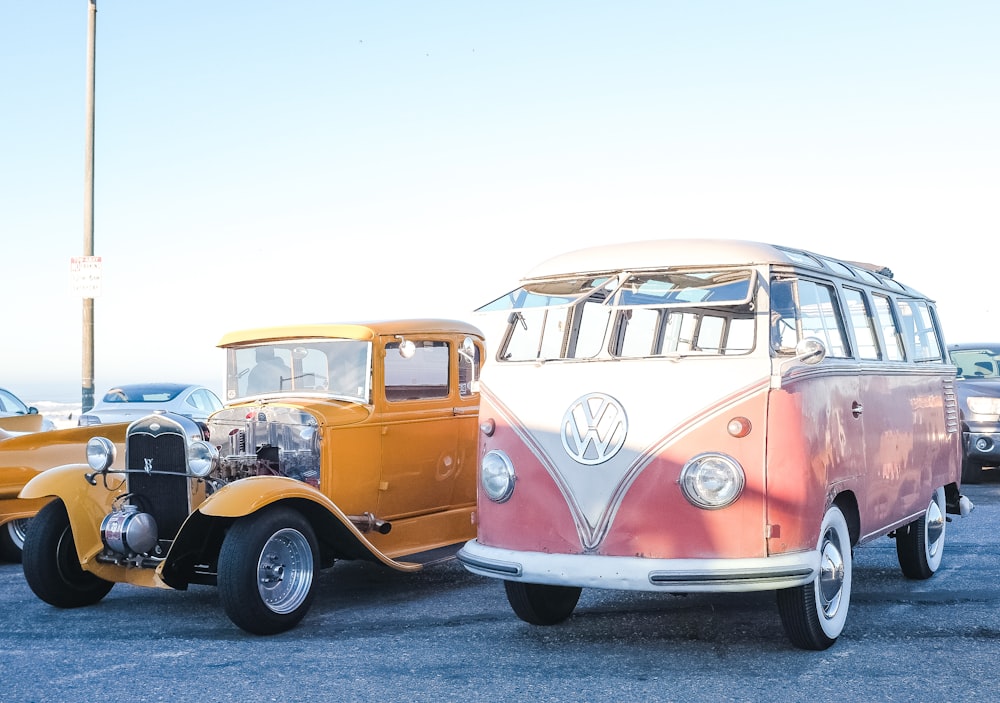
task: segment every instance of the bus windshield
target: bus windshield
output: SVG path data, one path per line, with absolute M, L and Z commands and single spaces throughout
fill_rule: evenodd
M 745 269 L 627 272 L 601 277 L 573 277 L 529 283 L 480 308 L 478 312 L 509 311 L 508 326 L 499 355 L 500 361 L 530 361 L 566 359 L 620 358 L 698 354 L 727 354 L 750 353 L 754 342 L 754 298 L 756 278 L 753 269 Z

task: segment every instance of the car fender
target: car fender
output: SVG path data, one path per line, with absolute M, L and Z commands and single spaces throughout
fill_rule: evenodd
M 324 505 L 330 511 L 346 518 L 336 505 L 313 487 L 296 479 L 280 476 L 257 476 L 242 479 L 228 484 L 216 491 L 198 506 L 197 510 L 207 516 L 222 517 L 244 517 L 280 500 L 302 498 Z
M 368 555 L 395 569 L 403 571 L 415 571 L 421 569 L 421 565 L 398 561 L 388 556 L 375 546 L 344 512 L 330 499 L 308 484 L 295 479 L 279 476 L 256 476 L 236 481 L 225 486 L 210 496 L 194 512 L 209 518 L 230 519 L 245 517 L 275 503 L 282 502 L 296 503 L 298 508 L 310 521 L 319 534 L 336 543 L 341 550 L 350 553 L 352 558 Z M 197 524 L 200 520 L 189 519 L 179 532 L 184 533 L 192 523 Z
M 20 499 L 43 499 L 59 498 L 65 505 L 81 565 L 86 566 L 104 547 L 99 533 L 102 519 L 111 511 L 114 500 L 124 492 L 125 482 L 121 476 L 97 476 L 89 480 L 87 476 L 94 473 L 92 468 L 86 464 L 67 464 L 43 471 L 30 479 L 18 495 Z

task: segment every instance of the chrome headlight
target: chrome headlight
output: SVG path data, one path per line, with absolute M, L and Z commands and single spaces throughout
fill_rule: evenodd
M 740 495 L 745 484 L 745 475 L 741 466 L 732 458 L 722 454 L 700 454 L 686 463 L 681 472 L 679 482 L 682 491 L 686 499 L 697 507 L 708 509 L 718 509 L 732 504 Z
M 191 443 L 188 449 L 188 469 L 191 474 L 199 478 L 207 477 L 218 465 L 219 459 L 219 453 L 217 449 L 207 442 L 198 440 Z
M 1000 398 L 992 397 L 969 397 L 967 400 L 968 406 L 971 412 L 978 415 L 1000 415 Z
M 108 439 L 103 437 L 93 437 L 88 442 L 86 446 L 87 462 L 90 467 L 96 471 L 101 472 L 109 468 L 113 464 L 115 457 L 115 444 Z
M 498 503 L 502 503 L 509 499 L 514 489 L 515 479 L 515 474 L 513 466 L 508 456 L 503 451 L 491 450 L 483 458 L 481 466 L 481 481 L 484 492 L 492 500 Z

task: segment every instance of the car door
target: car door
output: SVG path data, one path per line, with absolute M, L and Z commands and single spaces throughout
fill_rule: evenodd
M 475 431 L 476 415 L 456 411 L 458 392 L 457 365 L 454 358 L 456 351 L 451 340 L 426 338 L 388 341 L 383 346 L 383 389 L 380 401 L 383 425 L 381 479 L 377 513 L 381 519 L 396 519 L 444 510 L 452 506 L 456 477 L 471 463 L 474 471 L 475 457 L 461 454 L 459 438 L 463 431 Z

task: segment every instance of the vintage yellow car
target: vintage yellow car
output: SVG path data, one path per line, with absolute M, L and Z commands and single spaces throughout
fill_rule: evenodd
M 30 499 L 18 499 L 18 494 L 28 481 L 41 471 L 50 467 L 80 460 L 89 439 L 96 434 L 96 428 L 76 428 L 43 432 L 13 431 L 0 427 L 0 559 L 20 563 L 26 531 L 30 520 L 49 499 L 45 497 Z M 104 436 L 119 446 L 123 446 L 126 424 L 106 426 L 100 429 Z M 28 418 L 40 418 L 40 415 L 24 415 Z
M 224 611 L 238 627 L 255 634 L 273 634 L 294 627 L 311 607 L 317 573 L 340 559 L 368 559 L 402 571 L 414 571 L 451 557 L 474 534 L 480 365 L 485 353 L 482 332 L 461 321 L 427 319 L 355 324 L 313 324 L 259 329 L 227 334 L 218 345 L 227 351 L 226 406 L 201 424 L 179 415 L 156 413 L 128 424 L 122 460 L 112 437 L 96 437 L 87 444 L 85 462 L 55 467 L 34 477 L 19 494 L 22 499 L 49 500 L 33 520 L 25 538 L 23 564 L 27 582 L 37 596 L 53 606 L 68 608 L 97 603 L 117 582 L 180 590 L 192 584 L 217 585 Z

